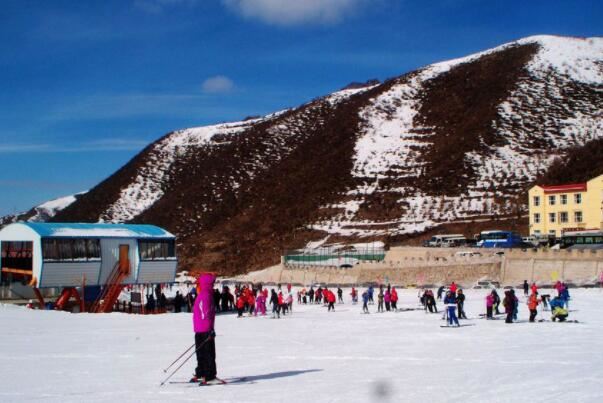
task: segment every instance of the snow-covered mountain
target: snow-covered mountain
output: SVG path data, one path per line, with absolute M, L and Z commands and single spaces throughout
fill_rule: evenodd
M 19 221 L 42 222 L 48 221 L 56 215 L 60 211 L 64 209 L 76 201 L 78 197 L 84 194 L 85 192 L 63 197 L 48 201 L 39 205 L 24 213 L 21 213 L 0 217 L 0 226 Z
M 576 38 L 537 35 L 459 59 L 437 63 L 378 84 L 356 85 L 295 108 L 239 122 L 180 130 L 170 133 L 146 148 L 127 165 L 56 215 L 56 220 L 149 222 L 164 226 L 179 236 L 183 265 L 208 267 L 229 273 L 245 271 L 275 262 L 282 250 L 329 237 L 330 241 L 369 239 L 388 239 L 422 231 L 444 223 L 465 221 L 512 214 L 526 186 L 547 170 L 554 158 L 590 140 L 603 137 L 603 38 Z

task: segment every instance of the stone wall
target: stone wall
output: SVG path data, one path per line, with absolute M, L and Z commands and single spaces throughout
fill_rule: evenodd
M 560 280 L 580 285 L 597 283 L 603 271 L 603 251 L 536 251 L 506 250 L 504 257 L 497 256 L 493 250 L 481 250 L 483 256 L 461 257 L 456 254 L 459 249 L 413 248 L 397 248 L 394 254 L 387 253 L 383 262 L 361 262 L 351 268 L 347 268 L 315 266 L 290 266 L 278 265 L 265 270 L 238 277 L 234 280 L 268 283 L 290 283 L 298 285 L 325 284 L 348 286 L 375 283 L 390 283 L 397 286 L 436 286 L 454 281 L 465 287 L 473 286 L 479 280 L 497 281 L 504 285 L 518 286 L 525 280 L 543 285 L 550 284 Z
M 580 285 L 585 284 L 594 284 L 598 282 L 603 271 L 603 250 L 594 251 L 588 250 L 545 250 L 529 251 L 513 250 L 506 253 L 501 269 L 501 279 L 504 284 L 516 285 L 521 283 L 525 280 L 542 284 L 550 284 L 560 280 Z

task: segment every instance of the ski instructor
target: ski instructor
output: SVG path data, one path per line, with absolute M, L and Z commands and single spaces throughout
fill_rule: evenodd
M 197 363 L 194 376 L 190 382 L 199 382 L 205 384 L 217 382 L 217 374 L 215 356 L 215 333 L 214 329 L 215 315 L 215 308 L 213 298 L 213 288 L 216 277 L 214 273 L 202 273 L 197 280 L 197 286 L 198 290 L 193 309 L 193 326 L 195 334 L 195 340 Z

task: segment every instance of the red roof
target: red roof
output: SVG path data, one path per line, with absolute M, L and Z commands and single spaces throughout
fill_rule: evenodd
M 587 183 L 576 183 L 574 184 L 557 185 L 549 186 L 544 185 L 540 187 L 542 187 L 545 193 L 557 193 L 576 192 L 587 191 Z

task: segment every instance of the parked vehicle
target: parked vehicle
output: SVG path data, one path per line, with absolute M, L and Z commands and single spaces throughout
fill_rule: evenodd
M 532 245 L 524 242 L 521 236 L 517 233 L 509 231 L 495 230 L 489 231 L 481 231 L 477 245 L 478 247 L 489 248 L 521 248 L 532 247 Z
M 461 234 L 445 234 L 443 235 L 438 235 L 432 236 L 432 238 L 423 245 L 431 247 L 436 247 L 457 246 L 462 240 L 466 241 L 465 237 Z
M 584 230 L 582 231 L 576 231 L 566 232 L 562 235 L 560 248 L 565 249 L 603 249 L 603 230 Z

